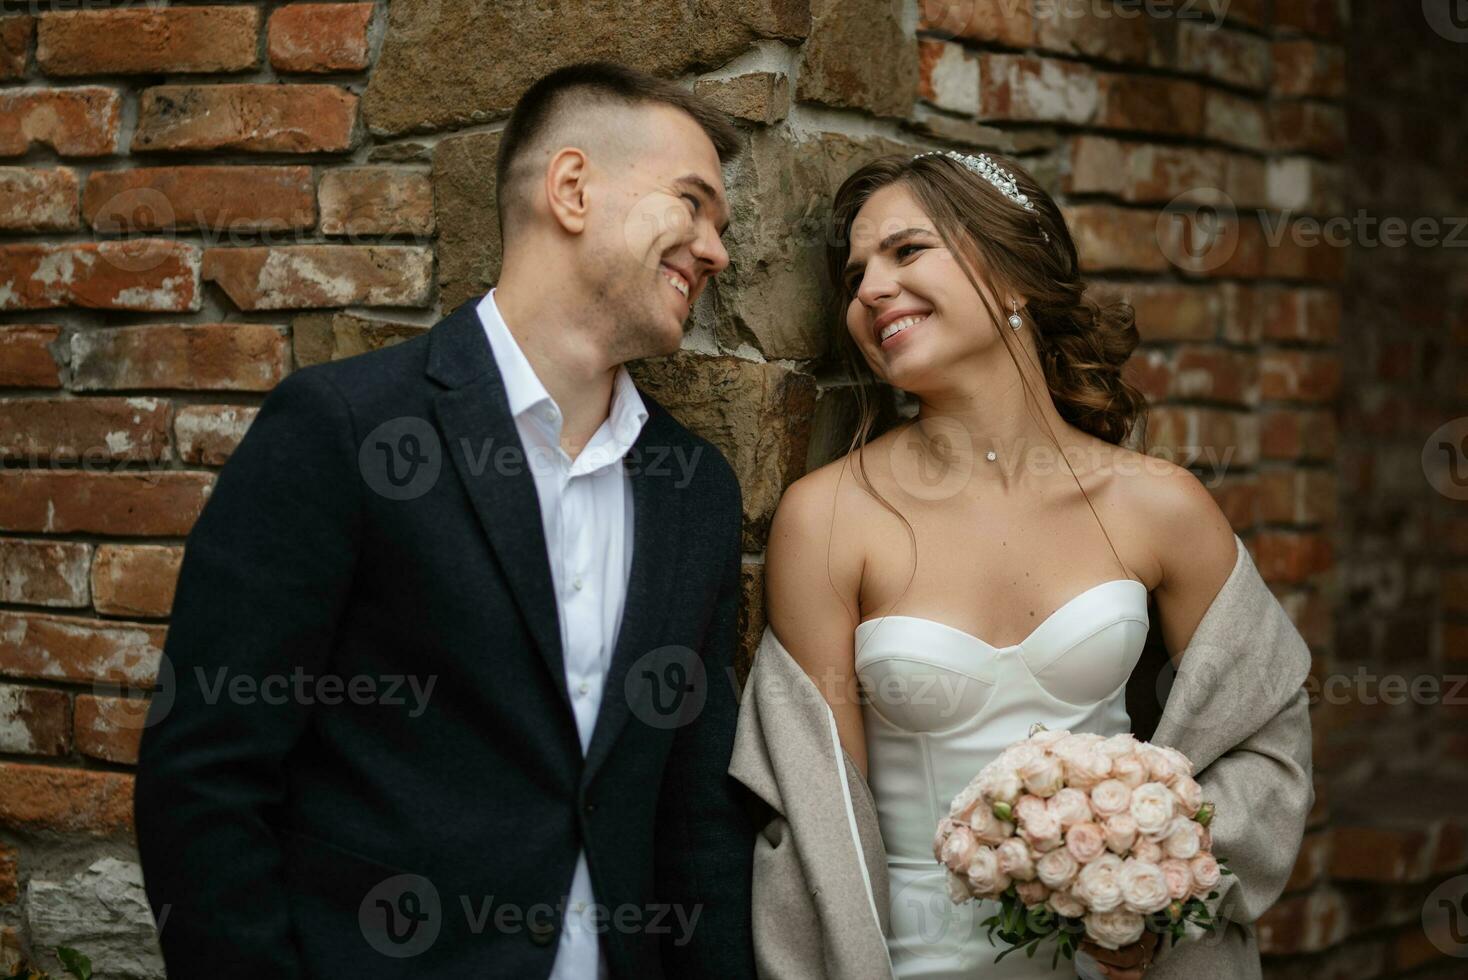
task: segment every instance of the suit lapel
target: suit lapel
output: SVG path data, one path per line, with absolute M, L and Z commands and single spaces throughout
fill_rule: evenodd
M 466 489 L 476 515 L 489 540 L 564 705 L 572 711 L 566 686 L 559 620 L 536 487 L 509 406 L 505 388 L 476 309 L 477 299 L 462 305 L 431 331 L 427 374 L 448 388 L 435 394 L 434 405 L 446 449 Z M 518 452 L 518 462 L 501 475 L 494 471 L 496 454 L 507 445 Z
M 606 677 L 596 723 L 588 749 L 583 781 L 591 781 L 634 709 L 644 718 L 642 705 L 652 696 L 652 688 L 635 677 L 629 688 L 628 677 L 633 664 L 660 645 L 665 620 L 661 611 L 673 595 L 673 583 L 680 554 L 678 543 L 687 491 L 674 485 L 678 480 L 668 454 L 675 445 L 683 445 L 677 426 L 661 407 L 646 398 L 649 416 L 627 459 L 634 510 L 633 551 L 625 604 L 614 653 Z

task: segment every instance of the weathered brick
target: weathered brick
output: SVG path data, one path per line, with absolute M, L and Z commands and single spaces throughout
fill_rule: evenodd
M 214 480 L 213 474 L 193 472 L 91 472 L 67 469 L 0 469 L 0 530 L 47 533 L 91 532 L 111 535 L 186 536 L 202 509 Z
M 141 96 L 138 122 L 132 145 L 134 151 L 189 151 L 230 150 L 277 153 L 340 152 L 355 146 L 358 97 L 342 87 L 322 84 L 273 85 L 269 84 L 227 84 L 206 86 L 166 85 L 145 89 Z
M 1256 525 L 1259 519 L 1259 481 L 1256 474 L 1226 475 L 1221 479 L 1210 479 L 1205 486 L 1231 527 L 1238 533 L 1246 533 Z
M 133 832 L 133 777 L 128 774 L 0 762 L 0 823 L 14 830 L 83 833 L 98 837 L 121 835 L 130 837 Z
M 1062 122 L 1080 124 L 1089 123 L 1096 117 L 1102 98 L 1097 74 L 1087 66 L 1076 62 L 1032 56 L 984 53 L 980 55 L 980 118 L 990 120 Z
M 1214 194 L 1203 194 L 1182 202 L 1156 216 L 1154 232 L 1160 251 L 1173 266 L 1190 275 L 1221 277 L 1257 277 L 1263 273 L 1264 240 L 1258 221 L 1246 213 L 1238 213 Z
M 183 549 L 177 546 L 111 544 L 98 545 L 90 574 L 94 608 L 102 615 L 116 616 L 166 617 L 171 610 Z
M 1173 26 L 1157 18 L 1142 16 L 1134 9 L 1130 16 L 1119 14 L 1106 4 L 1082 3 L 1033 3 L 1036 44 L 1048 50 L 1129 65 L 1160 66 L 1164 64 L 1168 33 Z M 1004 0 L 1000 5 L 1024 6 L 1012 0 Z
M 1221 313 L 1218 292 L 1211 287 L 1122 281 L 1105 283 L 1104 289 L 1130 303 L 1134 308 L 1136 326 L 1144 342 L 1179 340 L 1211 340 L 1218 332 Z
M 39 398 L 0 399 L 0 457 L 36 462 L 79 461 L 93 465 L 100 462 L 158 460 L 167 458 L 170 405 L 165 400 L 144 398 Z
M 1204 97 L 1202 135 L 1210 139 L 1257 150 L 1269 150 L 1271 141 L 1271 130 L 1267 106 L 1262 101 L 1215 88 L 1209 88 Z
M 1254 540 L 1255 558 L 1260 574 L 1268 583 L 1300 583 L 1329 570 L 1333 563 L 1333 552 L 1328 535 L 1314 532 L 1268 531 L 1258 533 Z
M 384 167 L 363 167 L 329 171 L 322 176 L 318 192 L 320 204 L 320 230 L 327 235 L 381 235 L 400 234 L 414 236 L 430 236 L 434 228 L 433 187 L 427 174 Z
M 89 604 L 88 571 L 92 556 L 92 546 L 82 542 L 59 541 L 44 539 L 0 538 L 0 602 L 71 608 L 85 607 Z
M 1268 89 L 1272 68 L 1272 54 L 1269 41 L 1256 35 L 1189 20 L 1181 20 L 1178 25 L 1178 42 L 1177 65 L 1183 71 L 1201 74 L 1241 88 L 1262 91 Z
M 1345 150 L 1346 129 L 1345 110 L 1338 106 L 1307 100 L 1273 101 L 1269 104 L 1269 133 L 1273 148 L 1282 151 L 1309 152 L 1330 156 L 1341 154 Z
M 1160 405 L 1153 408 L 1149 414 L 1147 430 L 1147 452 L 1186 466 L 1199 465 L 1227 469 L 1252 466 L 1257 460 L 1259 440 L 1257 418 L 1252 413 L 1194 406 Z
M 1260 952 L 1271 955 L 1312 952 L 1335 945 L 1344 939 L 1349 929 L 1349 918 L 1344 900 L 1337 889 L 1328 887 L 1282 900 L 1266 911 L 1256 923 L 1256 934 Z
M 1083 135 L 1070 139 L 1070 166 L 1061 185 L 1067 194 L 1109 194 L 1133 203 L 1152 202 L 1164 203 L 1187 191 L 1202 187 L 1222 187 L 1225 182 L 1225 157 L 1217 151 L 1160 144 L 1122 141 L 1106 137 Z
M 1256 402 L 1258 395 L 1258 376 L 1257 361 L 1253 354 L 1220 347 L 1189 344 L 1177 351 L 1171 395 L 1178 398 L 1207 400 L 1246 407 Z
M 1267 172 L 1265 160 L 1243 153 L 1221 151 L 1224 163 L 1224 176 L 1223 189 L 1237 208 L 1260 208 L 1267 205 Z
M 188 166 L 95 171 L 89 176 L 81 205 L 87 221 L 98 231 L 111 234 L 123 232 L 216 229 L 233 232 L 308 229 L 316 224 L 315 190 L 310 166 Z
M 85 755 L 105 761 L 132 765 L 136 764 L 142 734 L 146 724 L 149 701 L 143 698 L 97 696 L 79 693 L 76 698 L 73 720 L 73 736 L 77 751 Z
M 1202 128 L 1203 120 L 1204 89 L 1196 82 L 1179 79 L 1168 79 L 1151 75 L 1113 74 L 1107 73 L 1099 76 L 1098 85 L 1099 108 L 1095 124 L 1111 129 L 1144 131 L 1148 133 L 1181 136 L 1197 136 Z
M 1270 159 L 1267 168 L 1267 204 L 1277 209 L 1327 216 L 1338 214 L 1344 209 L 1344 173 L 1341 168 L 1308 157 L 1294 156 Z
M 57 756 L 69 751 L 71 728 L 71 705 L 69 697 L 65 691 L 10 684 L 0 684 L 0 752 L 31 755 Z
M 159 324 L 77 331 L 71 335 L 72 387 L 77 390 L 175 389 L 269 391 L 289 370 L 288 342 L 282 328 L 266 324 L 226 323 L 222 324 Z
M 367 318 L 341 312 L 331 313 L 310 313 L 297 316 L 292 320 L 292 337 L 296 366 L 300 367 L 342 359 L 400 342 L 422 333 L 428 328 L 422 325 Z
M 939 108 L 971 116 L 979 113 L 979 62 L 976 56 L 959 44 L 950 42 L 923 40 L 919 42 L 919 97 Z
M 1307 410 L 1282 408 L 1260 412 L 1261 452 L 1264 458 L 1276 460 L 1305 460 L 1320 461 L 1334 458 L 1337 440 L 1335 420 L 1328 410 Z
M 194 245 L 174 241 L 140 238 L 131 240 L 61 244 L 23 243 L 0 245 L 0 309 L 40 309 L 72 306 L 99 309 L 170 312 L 192 311 L 200 308 L 200 250 Z
M 1063 207 L 1062 214 L 1078 250 L 1082 269 L 1086 271 L 1122 270 L 1159 272 L 1168 268 L 1168 260 L 1159 247 L 1156 231 L 1157 218 L 1154 212 L 1099 204 L 1083 204 Z
M 1261 475 L 1261 517 L 1265 522 L 1281 524 L 1327 524 L 1334 521 L 1337 508 L 1336 480 L 1333 474 L 1322 469 L 1270 469 Z
M 415 246 L 306 245 L 273 247 L 212 248 L 205 251 L 203 277 L 218 284 L 241 310 L 262 310 L 327 307 L 354 305 L 385 306 L 426 306 L 429 300 L 433 254 L 431 249 Z
M 154 684 L 166 631 L 163 625 L 37 613 L 0 611 L 0 674 L 15 677 L 117 685 L 145 688 Z
M 51 346 L 60 338 L 61 328 L 57 325 L 20 324 L 0 326 L 0 387 L 23 387 L 60 388 L 60 370 Z
M 0 167 L 0 231 L 58 231 L 78 228 L 78 182 L 75 172 L 69 167 L 40 168 Z
M 1155 402 L 1166 397 L 1172 385 L 1172 358 L 1168 352 L 1152 348 L 1143 348 L 1134 352 L 1123 366 L 1122 373 L 1125 380 L 1136 387 L 1151 401 Z
M 1301 289 L 1280 287 L 1263 291 L 1262 338 L 1272 341 L 1295 341 L 1324 344 L 1334 343 L 1339 339 L 1342 313 L 1340 293 L 1327 289 Z
M 743 489 L 745 551 L 762 551 L 776 503 L 788 485 L 804 471 L 815 393 L 814 378 L 781 365 L 758 363 L 730 356 L 711 357 L 684 351 L 669 356 L 644 360 L 632 367 L 638 383 L 682 423 L 717 446 L 731 463 Z
M 1302 39 L 1274 41 L 1272 47 L 1273 72 L 1272 91 L 1277 96 L 1295 96 L 1338 97 L 1345 94 L 1344 56 L 1341 47 Z
M 324 4 L 290 4 L 275 10 L 268 21 L 268 48 L 271 63 L 278 71 L 316 73 L 362 70 L 368 66 L 368 30 L 374 8 L 373 3 L 328 3 Z
M 1333 400 L 1340 389 L 1341 373 L 1341 359 L 1338 353 L 1295 350 L 1269 350 L 1262 353 L 1260 359 L 1260 397 L 1270 400 L 1314 402 L 1323 402 Z
M 1012 47 L 1027 47 L 1033 44 L 1036 36 L 1034 17 L 1029 3 L 995 2 L 991 0 L 920 0 L 920 29 L 945 38 L 962 38 L 975 41 L 994 42 Z
M 189 464 L 221 466 L 233 452 L 259 410 L 253 406 L 204 404 L 180 406 L 176 409 L 174 420 L 174 441 L 180 460 Z
M 695 93 L 721 111 L 733 117 L 771 125 L 783 119 L 789 114 L 791 89 L 789 76 L 782 72 L 758 71 L 720 78 L 701 78 L 695 84 Z
M 22 78 L 26 72 L 30 41 L 34 31 L 34 18 L 30 16 L 0 16 L 0 82 Z
M 1267 215 L 1267 222 L 1255 222 L 1264 235 L 1263 274 L 1277 278 L 1309 280 L 1330 283 L 1344 279 L 1347 254 L 1355 239 L 1353 232 L 1339 227 L 1335 218 L 1328 218 L 1323 221 L 1312 217 L 1292 218 L 1285 213 Z
M 1339 34 L 1340 24 L 1335 0 L 1274 0 L 1272 14 L 1275 28 L 1295 31 L 1333 39 Z
M 256 66 L 259 11 L 254 6 L 183 6 L 164 9 L 144 8 L 67 11 L 42 13 L 37 30 L 37 62 L 44 73 L 54 76 L 153 73 L 202 73 L 246 70 Z
M 34 144 L 46 145 L 63 157 L 97 157 L 117 152 L 120 125 L 121 95 L 115 90 L 99 87 L 78 87 L 53 89 L 15 88 L 0 90 L 0 156 L 22 156 Z

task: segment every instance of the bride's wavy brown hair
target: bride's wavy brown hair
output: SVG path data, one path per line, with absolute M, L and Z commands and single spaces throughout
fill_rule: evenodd
M 1010 293 L 1026 297 L 1027 328 L 1032 329 L 1046 387 L 1064 421 L 1109 443 L 1120 444 L 1134 434 L 1145 437 L 1146 396 L 1121 376 L 1121 368 L 1139 342 L 1132 306 L 1122 301 L 1101 304 L 1087 296 L 1075 244 L 1053 199 L 1026 170 L 1008 158 L 989 153 L 990 160 L 1009 172 L 1035 209 L 1031 211 L 1006 197 L 991 182 L 945 155 L 889 156 L 872 161 L 847 177 L 835 195 L 827 251 L 828 270 L 835 289 L 838 342 L 857 395 L 858 421 L 847 453 L 859 453 L 888 407 L 877 395 L 877 380 L 845 326 L 845 313 L 854 297 L 843 271 L 849 256 L 852 226 L 862 206 L 879 189 L 900 183 L 907 187 L 928 216 L 980 298 L 1018 370 L 1033 412 L 1039 402 L 1019 359 L 1030 357 L 989 296 Z M 858 472 L 870 492 L 862 456 L 857 454 Z M 897 514 L 894 508 L 877 493 L 878 501 Z

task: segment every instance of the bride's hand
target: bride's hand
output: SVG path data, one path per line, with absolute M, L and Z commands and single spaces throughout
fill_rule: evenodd
M 1159 938 L 1157 933 L 1145 930 L 1142 937 L 1138 942 L 1113 950 L 1107 949 L 1088 939 L 1082 941 L 1080 949 L 1095 958 L 1101 965 L 1101 972 L 1111 980 L 1141 980 L 1150 965 Z

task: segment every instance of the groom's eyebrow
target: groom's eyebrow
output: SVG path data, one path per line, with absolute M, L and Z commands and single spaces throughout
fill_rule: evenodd
M 688 186 L 695 190 L 721 213 L 727 215 L 727 207 L 714 187 L 701 177 L 695 174 L 687 174 L 677 179 L 675 183 Z M 721 238 L 729 226 L 727 216 L 721 224 L 716 228 Z
M 906 239 L 918 236 L 927 236 L 932 234 L 930 229 L 919 227 L 908 227 L 889 234 L 878 245 L 876 251 L 881 252 L 892 248 Z M 864 263 L 850 259 L 843 270 L 843 274 L 848 274 L 863 267 Z

